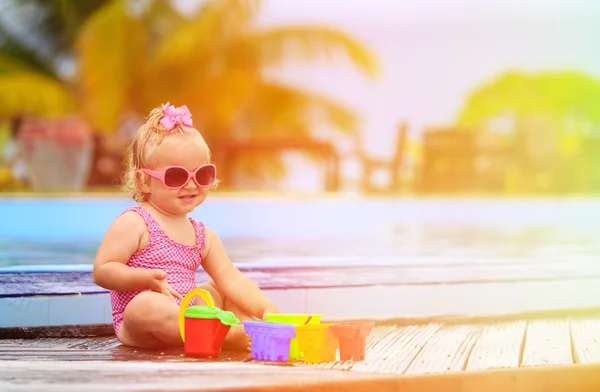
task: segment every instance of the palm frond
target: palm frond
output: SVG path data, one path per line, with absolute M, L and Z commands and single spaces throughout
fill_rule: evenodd
M 41 75 L 52 77 L 52 75 L 48 75 L 44 72 L 39 72 L 39 68 L 29 62 L 21 58 L 13 56 L 5 52 L 0 51 L 0 75 L 4 74 L 8 74 L 14 72 L 20 72 L 24 71 L 31 72 L 35 72 Z
M 161 78 L 156 80 L 152 86 L 142 95 L 147 107 L 153 107 L 162 102 L 169 101 L 177 105 L 186 104 L 190 110 L 194 113 L 195 123 L 209 134 L 219 134 L 223 136 L 228 135 L 241 110 L 255 93 L 259 81 L 254 73 L 241 70 L 232 70 L 228 72 L 212 76 L 208 76 L 188 68 L 166 74 Z
M 89 0 L 83 1 L 61 0 L 3 0 L 0 4 L 2 12 L 10 21 L 2 20 L 2 26 L 6 31 L 8 22 L 14 27 L 18 26 L 18 40 L 46 59 L 53 57 L 72 54 L 72 45 L 84 21 L 99 8 L 111 0 Z
M 211 69 L 211 60 L 218 60 L 218 54 L 222 52 L 224 47 L 240 35 L 247 34 L 251 26 L 251 22 L 257 13 L 260 2 L 255 0 L 240 0 L 218 1 L 209 1 L 176 30 L 156 49 L 154 63 L 170 66 L 185 63 L 192 67 L 199 67 L 198 72 L 204 72 Z
M 271 66 L 297 60 L 301 61 L 312 60 L 324 56 L 329 59 L 342 55 L 348 59 L 360 70 L 371 76 L 376 76 L 378 69 L 377 62 L 373 54 L 356 40 L 345 33 L 331 27 L 307 26 L 289 26 L 275 28 L 263 31 L 257 31 L 245 36 L 241 36 L 239 40 L 231 45 L 226 56 L 231 63 L 245 63 L 254 60 L 262 66 Z
M 168 37 L 181 26 L 188 23 L 188 18 L 175 8 L 172 1 L 157 0 L 145 1 L 145 7 L 136 10 L 136 17 L 142 20 L 146 28 L 149 44 L 148 48 L 150 53 L 154 52 L 161 42 Z
M 477 126 L 481 125 L 491 118 L 499 116 L 511 116 L 516 118 L 531 116 L 543 117 L 560 123 L 567 118 L 582 118 L 596 122 L 600 120 L 600 81 L 592 77 L 579 72 L 536 73 L 532 74 L 513 72 L 507 72 L 491 82 L 477 88 L 468 97 L 457 121 L 460 125 Z
M 108 4 L 95 13 L 85 25 L 77 42 L 79 81 L 82 109 L 87 119 L 96 129 L 106 132 L 114 132 L 120 114 L 132 106 L 131 100 L 136 94 L 134 88 L 137 79 L 143 74 L 146 55 L 146 42 L 145 27 L 141 21 L 131 16 L 127 11 L 125 1 L 117 0 Z
M 11 72 L 13 73 L 0 74 L 0 118 L 5 118 L 16 114 L 27 115 L 33 115 L 45 117 L 51 117 L 74 113 L 75 109 L 72 92 L 62 83 L 51 78 L 32 72 Z M 31 93 L 35 90 L 35 94 Z
M 282 135 L 307 136 L 318 126 L 327 126 L 334 129 L 343 131 L 352 135 L 356 134 L 358 121 L 357 117 L 348 109 L 321 94 L 300 90 L 276 83 L 264 83 L 257 88 L 256 98 L 246 110 L 244 118 L 249 120 L 253 134 L 257 135 L 278 134 Z
M 11 32 L 5 26 L 0 23 L 0 54 L 2 65 L 0 65 L 0 73 L 7 72 L 18 67 L 26 68 L 30 70 L 34 69 L 41 74 L 58 79 L 57 73 L 52 64 L 44 59 L 34 50 L 22 42 Z

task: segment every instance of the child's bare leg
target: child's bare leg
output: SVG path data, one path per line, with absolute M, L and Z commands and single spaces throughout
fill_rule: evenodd
M 241 321 L 257 319 L 246 312 L 236 304 L 221 295 L 217 288 L 213 280 L 210 280 L 199 287 L 210 292 L 215 302 L 215 306 L 234 313 Z M 250 350 L 250 341 L 249 337 L 245 332 L 243 325 L 239 325 L 231 328 L 223 344 L 224 349 L 243 350 Z M 199 297 L 197 302 L 204 303 Z
M 118 338 L 124 345 L 145 348 L 155 348 L 184 345 L 179 332 L 178 318 L 179 306 L 165 295 L 158 293 L 149 291 L 140 293 L 131 300 L 125 309 L 123 316 L 124 318 L 118 332 Z
M 224 347 L 234 349 L 241 349 L 250 350 L 251 348 L 250 337 L 246 333 L 243 325 L 241 324 L 232 328 L 224 343 Z M 224 298 L 224 309 L 232 312 L 242 321 L 251 320 L 255 320 L 257 319 L 249 314 L 232 301 L 228 300 L 228 298 Z
M 223 300 L 220 293 L 216 288 L 215 283 L 211 280 L 203 284 L 198 286 L 198 288 L 208 291 L 210 293 L 214 303 L 217 308 L 223 309 Z M 203 306 L 207 306 L 207 304 L 201 296 L 196 296 L 196 305 Z

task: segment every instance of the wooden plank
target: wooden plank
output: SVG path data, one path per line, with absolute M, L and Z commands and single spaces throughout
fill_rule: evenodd
M 398 326 L 382 326 L 380 327 L 375 327 L 367 339 L 365 349 L 365 355 L 367 358 L 367 353 L 371 352 L 378 343 L 397 330 Z M 331 368 L 338 370 L 350 370 L 357 362 L 351 361 L 339 361 Z M 338 360 L 339 358 L 339 349 L 338 351 Z
M 96 337 L 74 338 L 50 338 L 28 339 L 8 339 L 0 340 L 0 351 L 20 348 L 29 350 L 44 349 L 66 350 L 70 349 L 93 350 L 97 350 L 114 349 L 122 344 L 113 336 L 111 337 Z
M 316 383 L 328 383 L 347 380 L 372 379 L 376 375 L 334 371 L 323 371 L 290 367 L 261 366 L 257 364 L 212 362 L 195 362 L 175 363 L 171 362 L 105 361 L 4 361 L 0 367 L 0 390 L 30 392 L 43 390 L 49 392 L 101 391 L 178 390 L 192 389 L 207 390 L 226 390 L 235 388 L 243 390 L 257 386 L 310 385 Z M 284 386 L 281 390 L 288 390 Z
M 572 364 L 573 360 L 571 346 L 571 339 L 569 322 L 565 320 L 550 320 L 546 321 L 540 320 L 538 321 L 533 321 L 528 324 L 526 338 L 521 366 L 525 367 L 530 366 Z
M 527 322 L 525 321 L 517 321 L 519 322 L 505 323 L 486 326 L 470 354 L 465 370 L 478 370 L 508 368 L 518 368 L 523 347 Z
M 306 391 L 321 392 L 358 392 L 365 391 L 390 392 L 394 391 L 411 392 L 439 391 L 450 392 L 482 391 L 489 392 L 529 392 L 533 391 L 556 392 L 571 391 L 584 392 L 597 392 L 600 388 L 600 364 L 589 364 L 573 366 L 556 366 L 449 373 L 425 376 L 387 375 L 372 375 L 360 373 L 291 368 L 263 367 L 249 364 L 114 362 L 74 362 L 58 361 L 54 363 L 14 361 L 3 363 L 0 367 L 0 391 L 36 392 L 42 390 L 49 392 L 98 392 L 107 390 L 149 392 L 163 391 L 194 392 L 203 391 L 235 392 L 239 391 L 252 392 Z
M 93 344 L 96 340 L 102 338 L 76 338 L 72 339 L 68 338 L 40 338 L 36 339 L 4 339 L 0 340 L 0 350 L 4 350 L 12 348 L 16 348 L 20 347 L 24 349 L 68 349 L 70 344 L 74 342 L 88 342 L 88 344 Z
M 584 319 L 580 320 L 571 320 L 571 333 L 574 355 L 576 363 L 600 363 L 600 320 L 596 319 Z
M 394 326 L 382 326 L 378 327 L 375 327 L 367 339 L 365 349 L 365 355 L 367 359 L 369 357 L 369 353 L 373 348 L 375 346 L 389 335 L 396 333 L 398 327 Z M 337 357 L 337 361 L 313 364 L 307 363 L 296 363 L 296 366 L 316 369 L 349 370 L 357 363 L 353 361 L 339 361 L 339 351 L 338 349 Z
M 39 326 L 37 327 L 16 327 L 0 328 L 0 340 L 11 339 L 24 339 L 55 338 L 93 337 L 100 336 L 115 337 L 115 334 L 112 323 L 104 324 L 74 325 Z M 23 301 L 28 301 L 25 297 Z
M 462 371 L 464 368 L 470 353 L 473 347 L 481 333 L 483 326 L 475 325 L 456 325 L 454 326 L 445 326 L 438 331 L 418 355 L 406 371 L 407 374 L 426 374 L 450 372 Z
M 381 285 L 450 284 L 539 281 L 554 281 L 558 279 L 600 278 L 600 264 L 585 259 L 568 261 L 549 261 L 542 264 L 518 260 L 509 262 L 495 260 L 486 264 L 460 262 L 442 263 L 429 259 L 417 265 L 382 265 L 375 268 L 363 265 L 300 267 L 255 268 L 239 263 L 237 267 L 263 289 L 295 289 L 341 287 L 357 287 Z M 0 271 L 0 298 L 10 298 L 41 296 L 95 294 L 106 294 L 109 292 L 94 283 L 90 272 L 41 272 L 21 273 L 4 272 Z M 209 278 L 205 271 L 198 269 L 195 273 L 195 281 L 202 282 Z M 289 247 L 287 243 L 283 248 Z
M 148 350 L 124 346 L 114 337 L 110 338 L 104 337 L 96 337 L 94 338 L 65 338 L 53 339 L 49 338 L 35 339 L 22 339 L 0 340 L 0 360 L 4 361 L 11 360 L 18 360 L 25 361 L 29 360 L 44 361 L 60 360 L 79 361 L 149 361 L 162 362 L 166 361 L 189 362 L 239 362 L 248 357 L 248 352 L 243 351 L 239 352 L 223 351 L 218 358 L 198 358 L 185 356 L 181 347 L 156 350 Z
M 53 392 L 121 390 L 156 391 L 161 390 L 193 391 L 208 390 L 273 392 L 277 390 L 346 391 L 351 392 L 364 390 L 418 392 L 433 390 L 449 392 L 479 391 L 520 392 L 539 390 L 550 392 L 566 390 L 600 391 L 600 365 L 591 363 L 561 366 L 538 366 L 514 367 L 514 348 L 520 332 L 523 336 L 523 321 L 498 325 L 442 325 L 436 324 L 404 326 L 385 325 L 374 328 L 367 343 L 367 360 L 360 362 L 332 362 L 315 366 L 300 366 L 284 367 L 245 363 L 239 363 L 248 353 L 224 353 L 219 358 L 205 359 L 186 357 L 180 348 L 165 350 L 142 350 L 121 346 L 114 337 L 42 339 L 22 339 L 0 340 L 0 375 L 0 390 L 28 392 L 43 390 Z M 565 337 L 561 332 L 572 330 L 575 347 L 584 347 L 598 336 L 600 319 L 534 322 L 528 325 L 527 336 L 535 341 L 535 334 L 541 333 L 538 344 L 557 341 L 551 337 Z M 490 370 L 490 365 L 481 359 L 472 359 L 477 353 L 477 347 L 488 347 L 487 353 L 499 353 L 498 340 L 512 340 L 512 354 L 495 362 L 511 364 L 508 368 Z M 460 363 L 464 365 L 469 351 L 473 347 L 468 366 L 469 370 L 481 370 L 474 372 L 460 372 Z M 584 354 L 577 354 L 584 361 L 592 362 L 594 357 L 584 358 Z M 597 344 L 588 353 L 597 354 Z M 408 375 L 394 376 L 405 371 Z M 586 338 L 577 340 L 580 335 Z
M 365 354 L 365 360 L 356 363 L 350 369 L 351 371 L 384 374 L 399 374 L 404 372 L 417 355 L 441 326 L 440 324 L 430 324 L 419 326 L 409 326 L 397 327 L 393 332 L 371 347 Z
M 74 339 L 70 342 L 69 347 L 71 349 L 113 349 L 122 345 L 115 336 L 110 337 L 101 337 L 94 339 Z

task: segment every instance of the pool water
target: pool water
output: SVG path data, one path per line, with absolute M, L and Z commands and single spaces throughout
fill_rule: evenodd
M 232 261 L 239 263 L 268 263 L 282 265 L 342 265 L 354 263 L 366 265 L 381 263 L 421 265 L 457 263 L 534 263 L 552 260 L 579 259 L 594 260 L 600 252 L 600 201 L 595 199 L 368 199 L 296 199 L 213 197 L 193 213 L 193 218 L 201 220 L 221 237 Z M 120 198 L 60 199 L 0 199 L 0 267 L 44 265 L 92 265 L 97 248 L 107 227 L 117 214 L 132 203 Z

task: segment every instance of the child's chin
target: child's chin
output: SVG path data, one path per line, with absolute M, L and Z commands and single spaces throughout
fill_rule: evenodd
M 189 212 L 193 211 L 200 203 L 201 205 L 201 200 L 198 198 L 196 198 L 192 201 L 194 202 L 190 202 L 180 203 L 180 208 L 181 208 L 186 211 Z
M 198 203 L 195 203 L 191 204 L 183 204 L 178 207 L 183 211 L 188 212 L 194 211 L 193 210 L 196 208 L 197 204 Z

